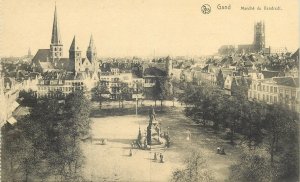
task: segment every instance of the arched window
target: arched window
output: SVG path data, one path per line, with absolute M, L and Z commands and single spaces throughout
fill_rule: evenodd
M 55 46 L 54 51 L 56 51 L 57 50 Z

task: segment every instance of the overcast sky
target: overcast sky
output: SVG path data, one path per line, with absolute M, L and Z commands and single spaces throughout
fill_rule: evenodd
M 266 27 L 266 46 L 286 47 L 292 52 L 298 47 L 299 37 L 298 33 L 299 29 L 298 0 L 225 0 L 108 0 L 56 0 L 61 35 L 64 46 L 64 56 L 68 57 L 68 52 L 73 36 L 75 35 L 81 50 L 86 51 L 91 33 L 93 34 L 99 57 L 114 56 L 153 56 L 155 50 L 156 55 L 189 56 L 215 53 L 222 44 L 245 44 L 253 42 L 253 26 L 255 21 L 264 20 Z M 29 47 L 34 55 L 39 48 L 49 48 L 55 2 L 54 0 L 2 0 L 1 9 L 1 56 L 21 56 L 26 54 Z M 262 6 L 267 5 L 281 6 L 282 11 L 240 11 L 242 5 Z M 201 6 L 206 3 L 211 5 L 213 11 L 208 15 L 201 14 Z M 231 3 L 231 11 L 221 11 L 216 9 L 217 4 L 221 2 L 225 5 Z

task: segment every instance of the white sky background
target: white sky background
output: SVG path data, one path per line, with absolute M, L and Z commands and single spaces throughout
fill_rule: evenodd
M 88 46 L 90 34 L 92 33 L 100 57 L 113 56 L 153 56 L 155 50 L 157 56 L 169 55 L 174 56 L 191 56 L 215 53 L 220 46 L 226 44 L 249 44 L 253 42 L 253 27 L 255 21 L 265 20 L 266 29 L 266 46 L 286 47 L 293 52 L 299 45 L 299 0 L 218 0 L 98 0 L 56 0 L 61 35 L 64 46 L 64 57 L 68 57 L 68 52 L 73 36 L 75 35 L 81 50 L 85 52 Z M 2 0 L 1 15 L 1 45 L 0 50 L 1 56 L 19 56 L 26 55 L 29 47 L 34 55 L 39 48 L 49 48 L 52 28 L 55 0 Z M 258 5 L 281 6 L 283 10 L 279 11 L 241 11 L 240 8 L 241 6 Z M 212 12 L 208 15 L 201 14 L 201 7 L 204 3 L 212 5 Z M 217 3 L 231 4 L 231 11 L 221 11 L 216 9 Z

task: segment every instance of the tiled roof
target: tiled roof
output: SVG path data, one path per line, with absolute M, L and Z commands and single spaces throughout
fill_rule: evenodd
M 295 52 L 295 53 L 292 54 L 291 58 L 295 59 L 296 61 L 298 59 L 299 62 L 299 50 L 298 48 Z
M 264 76 L 264 78 L 270 78 L 279 76 L 279 71 L 262 71 L 262 73 Z
M 57 62 L 57 67 L 60 69 L 68 70 L 69 69 L 69 65 L 70 61 L 69 58 L 60 58 Z
M 38 61 L 45 62 L 46 62 L 49 57 L 50 53 L 50 49 L 39 49 L 34 57 L 33 56 L 32 62 L 36 64 L 37 64 Z
M 298 87 L 299 85 L 299 78 L 285 77 L 274 77 L 273 80 L 274 82 L 275 80 L 276 84 L 286 86 L 294 87 Z
M 166 73 L 166 71 L 164 71 L 155 67 L 149 67 L 151 68 L 146 68 L 144 72 L 144 76 L 164 76 L 168 75 Z
M 40 65 L 42 69 L 54 69 L 54 68 L 51 62 L 40 62 Z

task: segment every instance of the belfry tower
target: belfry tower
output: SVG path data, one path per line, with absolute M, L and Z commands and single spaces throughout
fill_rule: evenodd
M 50 58 L 53 62 L 56 59 L 61 59 L 59 58 L 63 57 L 63 45 L 61 39 L 60 33 L 58 20 L 57 15 L 57 11 L 56 6 L 55 4 L 54 18 L 53 23 L 52 34 L 50 48 Z
M 262 22 L 258 22 L 254 24 L 254 43 L 253 41 L 254 50 L 258 52 L 262 50 L 264 47 L 265 49 L 265 26 L 264 22 L 260 21 Z

